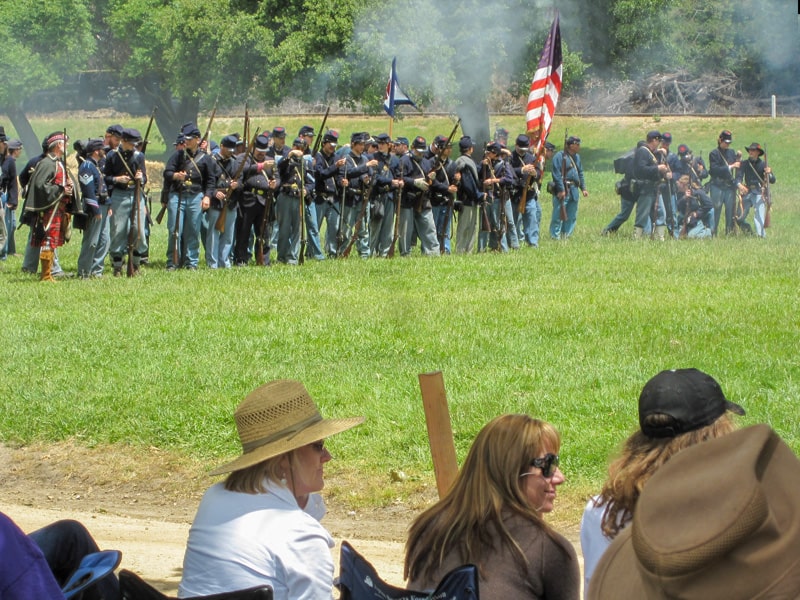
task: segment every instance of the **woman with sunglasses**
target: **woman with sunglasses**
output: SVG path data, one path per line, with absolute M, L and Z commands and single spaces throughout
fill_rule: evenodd
M 559 468 L 560 435 L 552 425 L 523 414 L 508 414 L 493 419 L 479 432 L 450 491 L 434 505 L 419 516 L 411 526 L 406 548 L 404 572 L 411 590 L 432 590 L 449 571 L 464 564 L 476 564 L 480 574 L 480 595 L 483 600 L 507 598 L 566 599 L 573 600 L 579 597 L 580 577 L 576 553 L 570 542 L 551 528 L 543 519 L 543 514 L 552 511 L 557 494 L 557 487 L 566 480 Z
M 189 533 L 178 597 L 184 598 L 217 594 L 266 585 L 272 586 L 275 600 L 317 600 L 332 597 L 334 567 L 330 551 L 335 542 L 319 521 L 326 511 L 319 493 L 324 485 L 324 465 L 332 458 L 324 443 L 325 438 L 363 423 L 363 417 L 344 419 L 323 419 L 302 383 L 294 380 L 278 380 L 263 385 L 250 393 L 236 410 L 235 417 L 243 454 L 236 459 L 212 471 L 211 475 L 227 474 L 225 480 L 212 486 L 204 495 Z

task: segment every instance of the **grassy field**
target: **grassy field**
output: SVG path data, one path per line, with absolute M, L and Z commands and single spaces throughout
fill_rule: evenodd
M 728 397 L 747 408 L 739 424 L 769 423 L 800 452 L 800 312 L 797 299 L 800 266 L 800 178 L 787 140 L 798 138 L 800 121 L 791 119 L 556 119 L 553 131 L 558 138 L 566 128 L 583 139 L 582 156 L 591 195 L 581 202 L 576 234 L 567 244 L 544 239 L 540 248 L 513 253 L 385 260 L 308 261 L 304 266 L 165 273 L 166 227 L 156 225 L 152 238 L 153 265 L 137 279 L 69 280 L 47 286 L 20 272 L 20 258 L 11 258 L 0 266 L 0 285 L 6 317 L 0 335 L 6 366 L 0 373 L 0 440 L 11 443 L 72 439 L 84 445 L 154 446 L 213 464 L 239 453 L 231 412 L 248 391 L 271 378 L 303 379 L 325 416 L 366 415 L 366 425 L 331 439 L 335 472 L 362 481 L 358 504 L 385 504 L 433 480 L 417 374 L 443 370 L 459 459 L 483 423 L 503 412 L 525 412 L 554 423 L 563 434 L 562 465 L 569 480 L 563 495 L 575 506 L 602 482 L 608 458 L 637 426 L 636 401 L 645 381 L 662 369 L 694 366 L 717 377 Z M 721 128 L 732 129 L 737 150 L 755 141 L 765 144 L 779 183 L 773 187 L 775 206 L 768 240 L 723 237 L 705 242 L 633 242 L 629 221 L 617 237 L 601 238 L 599 232 L 618 210 L 611 161 L 654 128 L 671 131 L 676 145 L 684 142 L 707 157 Z M 445 118 L 396 123 L 393 135 L 448 133 L 451 123 Z M 331 122 L 343 132 L 385 129 L 386 119 Z M 61 265 L 74 272 L 80 238 L 61 249 Z M 104 130 L 103 124 L 68 124 L 78 137 Z M 37 134 L 62 127 L 63 123 L 36 121 Z M 407 484 L 390 484 L 392 469 L 409 474 Z M 308 119 L 280 120 L 290 131 Z M 491 122 L 513 128 L 509 118 Z M 543 220 L 549 221 L 551 208 L 545 203 Z M 17 232 L 19 245 L 27 231 Z

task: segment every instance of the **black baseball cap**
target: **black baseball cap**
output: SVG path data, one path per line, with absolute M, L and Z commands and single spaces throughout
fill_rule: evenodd
M 727 411 L 743 416 L 745 412 L 741 406 L 726 399 L 720 386 L 714 378 L 707 374 L 694 368 L 689 369 L 666 370 L 657 374 L 646 383 L 639 397 L 639 421 L 642 432 L 649 437 L 659 438 L 672 437 L 710 425 Z M 669 422 L 656 425 L 647 422 L 647 417 L 658 414 L 670 416 Z

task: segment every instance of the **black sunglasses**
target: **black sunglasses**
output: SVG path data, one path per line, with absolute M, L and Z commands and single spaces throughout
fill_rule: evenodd
M 559 455 L 550 453 L 547 453 L 544 457 L 531 460 L 530 465 L 541 470 L 541 473 L 544 478 L 549 478 L 553 476 L 559 465 Z

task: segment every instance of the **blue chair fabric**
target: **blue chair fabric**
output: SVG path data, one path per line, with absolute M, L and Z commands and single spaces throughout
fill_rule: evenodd
M 374 567 L 347 542 L 343 540 L 340 555 L 340 573 L 337 584 L 340 591 L 340 600 L 428 600 L 432 598 L 439 600 L 479 600 L 478 570 L 475 565 L 464 565 L 449 572 L 432 593 L 410 590 L 390 585 L 381 579 Z
M 121 559 L 121 552 L 116 550 L 106 550 L 88 554 L 82 559 L 78 567 L 72 574 L 62 588 L 65 599 L 69 600 L 77 595 L 97 581 L 105 577 L 114 571 L 120 563 Z

